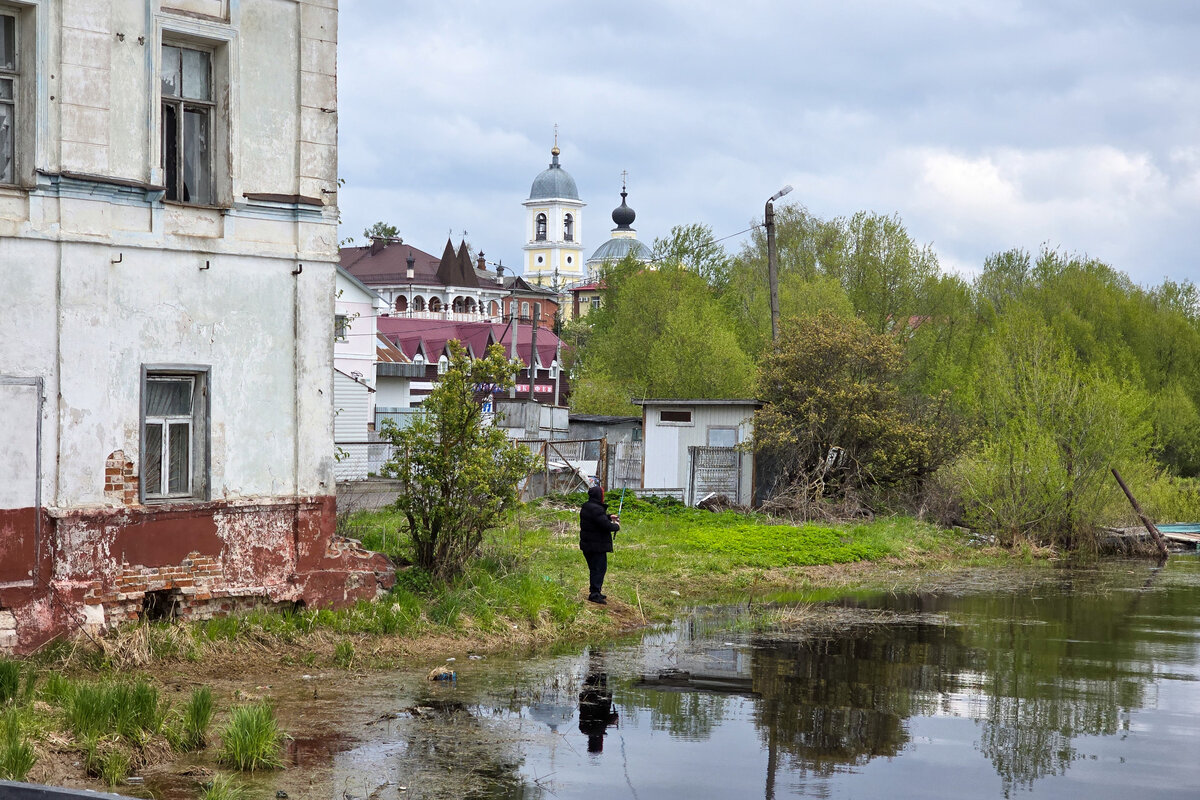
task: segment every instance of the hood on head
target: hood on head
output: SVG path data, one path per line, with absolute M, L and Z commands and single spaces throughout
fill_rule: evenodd
M 601 486 L 596 485 L 589 488 L 588 495 L 589 500 L 597 502 L 603 502 L 604 492 Z

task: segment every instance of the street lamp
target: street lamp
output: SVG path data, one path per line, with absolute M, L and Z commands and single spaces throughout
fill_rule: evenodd
M 777 343 L 779 338 L 779 310 L 777 264 L 774 223 L 774 212 L 773 203 L 793 190 L 792 185 L 787 185 L 770 197 L 765 203 L 765 224 L 767 235 L 769 282 L 770 290 L 770 302 L 772 337 L 773 343 Z

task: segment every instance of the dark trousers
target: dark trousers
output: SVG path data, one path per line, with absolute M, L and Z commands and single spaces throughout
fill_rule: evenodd
M 583 552 L 589 571 L 589 596 L 602 594 L 602 587 L 607 568 L 607 552 Z

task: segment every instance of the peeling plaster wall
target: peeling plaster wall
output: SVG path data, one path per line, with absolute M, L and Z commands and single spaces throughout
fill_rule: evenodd
M 19 120 L 18 186 L 0 186 L 0 406 L 6 424 L 0 427 L 0 649 L 29 649 L 52 635 L 121 621 L 141 614 L 148 592 L 172 592 L 183 612 L 205 615 L 256 604 L 338 604 L 369 596 L 389 580 L 387 560 L 334 540 L 332 337 L 336 243 L 336 0 L 33 0 L 22 5 L 22 86 L 34 88 Z M 141 401 L 143 365 L 199 365 L 208 369 L 208 497 L 142 505 Z M 213 140 L 217 206 L 190 206 L 163 200 L 158 62 L 164 38 L 212 49 L 216 107 Z M 36 390 L 14 381 L 41 378 L 41 481 L 36 480 Z

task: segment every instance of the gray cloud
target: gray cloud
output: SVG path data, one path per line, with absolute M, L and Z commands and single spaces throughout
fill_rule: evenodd
M 357 235 L 375 219 L 391 220 L 417 246 L 437 252 L 449 228 L 469 231 L 471 242 L 507 265 L 519 265 L 528 185 L 548 161 L 553 124 L 560 124 L 562 159 L 588 202 L 585 245 L 593 249 L 605 239 L 625 168 L 640 237 L 647 242 L 679 223 L 706 222 L 719 236 L 740 230 L 762 212 L 763 200 L 786 182 L 797 187 L 792 199 L 827 217 L 865 209 L 900 214 L 916 239 L 932 242 L 946 268 L 971 273 L 994 250 L 1045 243 L 1104 259 L 1144 283 L 1200 276 L 1194 260 L 1200 241 L 1194 222 L 1200 209 L 1200 62 L 1193 45 L 1200 33 L 1200 5 L 1157 2 L 955 2 L 708 2 L 508 3 L 341 0 L 339 67 L 343 235 Z

